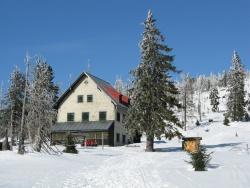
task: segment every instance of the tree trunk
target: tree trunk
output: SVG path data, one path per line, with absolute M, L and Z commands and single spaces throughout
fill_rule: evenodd
M 37 133 L 37 135 L 35 145 L 35 151 L 40 152 L 41 152 L 42 144 L 42 140 L 41 127 L 39 127 Z
M 40 152 L 41 152 L 42 145 L 41 138 L 38 138 L 36 143 L 35 144 L 35 151 Z
M 202 116 L 201 107 L 201 103 L 199 101 L 198 108 L 199 119 L 200 123 L 202 120 Z
M 13 113 L 12 104 L 11 107 L 11 150 L 13 150 L 13 146 L 17 145 L 16 144 L 15 139 L 15 128 L 13 122 Z
M 8 140 L 8 129 L 6 129 L 5 132 L 5 139 L 3 143 L 2 149 L 5 150 L 10 150 L 10 146 Z
M 198 106 L 198 110 L 200 122 L 202 121 L 202 117 L 201 106 L 200 93 L 199 91 L 199 97 Z
M 146 135 L 147 139 L 146 137 L 146 150 L 144 151 L 149 152 L 153 152 L 154 150 L 154 136 L 148 135 Z
M 23 154 L 25 153 L 24 138 L 25 140 L 24 126 L 25 110 L 26 106 L 26 102 L 28 82 L 28 74 L 29 68 L 28 55 L 26 55 L 26 70 L 25 83 L 25 87 L 23 100 L 22 113 L 21 119 L 20 132 L 18 148 L 18 154 L 24 155 Z

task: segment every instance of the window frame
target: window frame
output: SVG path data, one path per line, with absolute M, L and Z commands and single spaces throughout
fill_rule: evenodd
M 116 133 L 116 142 L 119 142 L 120 144 L 120 133 Z
M 121 120 L 121 115 L 118 111 L 116 114 L 116 121 L 120 122 Z
M 82 122 L 88 122 L 89 120 L 89 114 L 91 113 L 87 112 L 82 112 Z M 84 115 L 84 114 L 88 114 L 88 119 L 83 119 Z
M 74 112 L 70 112 L 68 113 L 67 114 L 67 122 L 74 122 L 75 120 L 75 113 Z M 72 120 L 70 120 L 70 115 L 72 115 Z
M 100 111 L 99 114 L 99 121 L 106 121 L 107 119 L 107 112 L 105 111 Z M 101 118 L 101 114 L 105 114 L 105 119 L 103 119 Z
M 124 123 L 125 122 L 126 114 L 122 114 L 122 123 Z
M 122 141 L 124 145 L 126 142 L 126 135 L 122 135 Z
M 77 103 L 83 103 L 84 101 L 84 96 L 82 95 L 78 95 L 77 98 Z M 82 100 L 81 101 L 79 100 L 81 97 Z
M 87 95 L 87 103 L 89 103 L 93 102 L 93 95 Z M 89 100 L 90 98 L 88 97 L 91 97 L 91 100 Z

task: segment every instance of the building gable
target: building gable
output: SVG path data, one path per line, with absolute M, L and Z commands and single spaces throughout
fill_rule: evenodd
M 118 104 L 120 108 L 126 108 L 128 107 L 130 103 L 130 99 L 126 96 L 123 95 L 117 91 L 107 82 L 89 73 L 87 73 L 83 72 L 76 80 L 64 93 L 59 99 L 56 104 L 56 108 L 58 108 L 79 85 L 85 78 L 90 77 L 96 84 L 98 88 L 106 93 L 117 106 Z
M 99 119 L 99 113 L 102 112 L 106 112 L 106 116 L 107 120 L 114 120 L 114 114 L 115 109 L 114 104 L 110 97 L 98 87 L 98 86 L 91 78 L 86 75 L 86 76 L 82 77 L 82 79 L 79 79 L 77 83 L 73 83 L 74 87 L 71 87 L 69 92 L 65 94 L 64 95 L 64 99 L 58 99 L 62 101 L 58 105 L 58 122 L 66 122 L 67 120 L 67 114 L 69 113 L 74 114 L 74 116 L 73 121 L 78 122 L 82 121 L 82 114 L 88 112 L 89 114 L 89 121 L 98 121 Z M 92 100 L 88 101 L 89 96 L 91 96 Z M 81 98 L 80 102 L 78 101 L 80 95 L 82 97 Z

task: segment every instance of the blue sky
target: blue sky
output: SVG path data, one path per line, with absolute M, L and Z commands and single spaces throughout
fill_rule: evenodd
M 64 89 L 69 85 L 70 80 L 69 75 L 74 79 L 83 71 L 87 70 L 88 60 L 90 64 L 90 72 L 108 81 L 113 83 L 117 75 L 121 75 L 123 79 L 127 78 L 130 70 L 136 67 L 140 60 L 139 44 L 143 27 L 141 23 L 145 20 L 148 9 L 152 9 L 154 16 L 157 20 L 157 26 L 166 37 L 166 44 L 174 49 L 172 53 L 175 57 L 175 64 L 179 70 L 195 75 L 221 71 L 230 67 L 232 51 L 236 49 L 241 57 L 242 61 L 249 70 L 250 62 L 250 0 L 211 0 L 207 1 L 197 0 L 186 1 L 182 0 L 128 0 L 124 1 L 118 0 L 77 0 L 71 1 L 67 0 L 45 0 L 41 1 L 35 0 L 0 0 L 0 81 L 3 80 L 6 87 L 9 76 L 16 64 L 24 70 L 23 61 L 26 49 L 31 55 L 38 54 L 44 56 L 54 69 L 57 83 Z

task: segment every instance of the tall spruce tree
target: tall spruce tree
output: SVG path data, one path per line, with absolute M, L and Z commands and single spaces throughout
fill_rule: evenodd
M 20 131 L 21 118 L 22 114 L 22 108 L 24 95 L 25 83 L 25 77 L 23 73 L 16 67 L 11 75 L 10 82 L 10 87 L 8 88 L 7 101 L 7 108 L 10 113 L 10 124 L 11 142 L 11 146 L 16 145 L 17 138 Z
M 147 18 L 144 24 L 143 38 L 140 44 L 141 50 L 141 62 L 137 68 L 133 72 L 132 70 L 133 79 L 132 83 L 133 85 L 131 97 L 131 105 L 128 110 L 125 123 L 129 130 L 133 133 L 137 131 L 146 133 L 146 151 L 154 151 L 154 137 L 160 138 L 163 133 L 166 137 L 170 139 L 175 136 L 181 136 L 176 126 L 181 126 L 173 110 L 175 107 L 180 107 L 176 98 L 178 91 L 171 79 L 171 73 L 177 73 L 176 67 L 172 63 L 174 57 L 168 54 L 172 49 L 168 47 L 164 44 L 164 37 L 156 27 L 151 10 L 149 10 Z
M 234 51 L 232 59 L 232 64 L 230 68 L 229 74 L 228 87 L 229 97 L 228 95 L 227 110 L 227 114 L 232 120 L 233 121 L 241 121 L 245 113 L 245 100 L 244 102 L 245 94 L 244 88 L 245 82 L 244 84 L 245 77 L 245 73 L 243 65 L 239 56 L 236 51 Z
M 117 76 L 116 79 L 114 86 L 115 89 L 119 92 L 123 94 L 125 94 L 125 84 L 122 79 L 121 76 Z
M 220 109 L 218 108 L 219 102 L 219 95 L 218 97 L 219 93 L 217 88 L 213 88 L 211 91 L 209 96 L 210 100 L 210 104 L 212 107 L 212 111 L 214 112 L 216 112 Z

